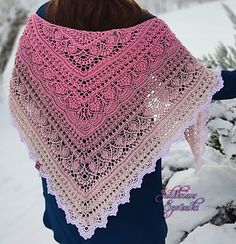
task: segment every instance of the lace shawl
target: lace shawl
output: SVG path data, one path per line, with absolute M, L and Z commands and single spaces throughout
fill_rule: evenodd
M 40 176 L 46 178 L 49 193 L 55 196 L 58 206 L 65 211 L 67 222 L 77 226 L 79 234 L 85 239 L 92 238 L 96 228 L 106 227 L 108 216 L 117 214 L 119 204 L 129 202 L 131 188 L 141 188 L 143 176 L 154 171 L 157 160 L 166 155 L 172 143 L 185 138 L 189 143 L 198 168 L 202 165 L 202 156 L 208 131 L 206 125 L 208 117 L 208 109 L 213 95 L 223 87 L 223 81 L 219 69 L 208 69 L 195 58 L 191 54 L 182 44 L 164 21 L 157 17 L 150 19 L 131 27 L 104 31 L 92 31 L 78 30 L 50 23 L 36 14 L 31 14 L 20 39 L 15 59 L 15 64 L 10 82 L 9 107 L 13 125 L 17 128 L 22 140 L 27 144 L 30 156 L 35 162 Z

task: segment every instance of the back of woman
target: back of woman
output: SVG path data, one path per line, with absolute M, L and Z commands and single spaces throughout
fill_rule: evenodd
M 167 234 L 167 225 L 164 217 L 163 202 L 155 202 L 155 196 L 161 194 L 162 185 L 161 170 L 161 159 L 154 172 L 143 178 L 142 189 L 135 189 L 131 191 L 130 202 L 131 203 L 119 206 L 119 212 L 116 217 L 110 217 L 106 228 L 97 229 L 94 236 L 90 239 L 85 241 L 79 234 L 77 228 L 73 225 L 66 222 L 64 211 L 58 207 L 54 196 L 48 193 L 46 179 L 42 177 L 43 192 L 45 200 L 45 209 L 43 219 L 45 226 L 53 230 L 55 239 L 60 243 L 66 244 L 93 243 L 97 244 L 144 243 L 165 243 L 165 238 Z M 75 1 L 61 1 L 60 13 L 56 12 L 56 1 L 49 1 L 44 4 L 38 9 L 37 14 L 42 18 L 50 22 L 76 29 L 98 31 L 131 26 L 138 24 L 155 17 L 146 10 L 142 9 L 134 2 L 132 4 L 125 1 L 106 1 L 112 6 L 102 9 L 93 12 L 96 16 L 90 18 L 92 10 L 92 4 L 90 5 L 91 9 L 84 11 L 83 1 L 79 2 L 77 7 L 80 14 L 76 14 L 77 18 L 68 18 L 68 22 L 63 22 L 66 18 L 63 14 L 67 14 L 65 10 L 69 8 L 69 16 L 71 13 L 71 6 L 77 6 L 70 3 Z M 99 16 L 109 16 L 113 20 L 102 20 Z M 121 5 L 125 3 L 123 10 Z M 86 21 L 86 18 L 92 22 Z M 66 8 L 64 4 L 68 4 Z M 57 20 L 55 16 L 59 16 Z M 86 12 L 86 15 L 82 14 Z M 124 15 L 122 20 L 122 14 Z

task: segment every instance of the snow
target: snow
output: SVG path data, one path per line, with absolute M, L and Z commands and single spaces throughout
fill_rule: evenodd
M 158 13 L 167 12 L 173 11 L 178 9 L 187 8 L 191 6 L 202 4 L 207 3 L 205 2 L 219 1 L 221 0 L 157 0 L 159 1 L 153 0 L 137 0 L 138 3 L 144 8 L 151 9 L 157 11 Z
M 178 244 L 185 233 L 189 233 L 181 243 L 186 244 L 223 244 L 234 243 L 236 239 L 236 224 L 225 224 L 218 226 L 208 223 L 217 213 L 217 206 L 224 206 L 229 202 L 236 199 L 236 163 L 229 159 L 235 152 L 235 144 L 231 143 L 236 140 L 233 136 L 233 131 L 234 126 L 232 122 L 235 118 L 236 114 L 232 106 L 236 106 L 235 99 L 222 103 L 215 102 L 211 107 L 210 114 L 213 120 L 208 123 L 209 128 L 220 133 L 220 139 L 227 156 L 225 156 L 214 148 L 207 146 L 204 156 L 204 165 L 197 173 L 193 170 L 194 160 L 188 144 L 185 140 L 173 144 L 169 153 L 163 160 L 162 176 L 167 190 L 178 184 L 191 186 L 191 191 L 206 199 L 200 206 L 198 211 L 174 211 L 171 216 L 167 218 L 168 229 L 167 244 Z M 1 216 L 0 229 L 0 244 L 14 244 L 19 242 L 26 244 L 51 244 L 56 243 L 53 239 L 53 233 L 43 226 L 42 217 L 44 209 L 44 199 L 42 193 L 41 180 L 38 176 L 38 172 L 34 167 L 34 162 L 30 160 L 26 146 L 21 142 L 17 130 L 10 125 L 7 103 L 7 96 L 9 89 L 9 80 L 11 75 L 18 40 L 23 30 L 23 26 L 20 31 L 10 59 L 2 78 L 4 82 L 1 87 L 0 94 L 0 188 L 1 197 L 0 202 L 0 212 Z M 215 2 L 171 12 L 163 15 L 157 15 L 164 19 L 189 50 L 197 57 L 207 53 L 213 52 L 220 40 L 227 45 L 234 45 L 232 25 L 220 3 Z M 31 12 L 36 10 L 44 1 L 36 1 L 30 5 L 27 0 L 21 0 L 22 4 L 27 5 Z M 236 10 L 236 0 L 223 1 Z M 186 199 L 176 199 L 174 204 L 189 203 Z M 227 136 L 232 139 L 229 141 L 223 136 Z M 178 172 L 179 168 L 184 170 Z M 165 204 L 168 199 L 164 199 Z
M 9 35 L 10 29 L 9 27 L 12 23 L 16 14 L 17 9 L 15 8 L 11 8 L 12 5 L 16 4 L 15 0 L 9 0 L 9 2 L 1 1 L 0 3 L 0 7 L 1 11 L 0 18 L 1 25 L 0 26 L 0 35 L 1 33 L 0 40 L 0 53 L 2 50 L 2 48 L 6 40 L 8 35 Z
M 0 101 L 2 100 L 3 103 L 7 104 L 7 98 L 8 100 L 7 94 L 9 94 L 9 79 L 11 76 L 12 70 L 14 66 L 15 52 L 16 54 L 17 45 L 20 37 L 23 31 L 24 27 L 24 25 L 20 30 L 17 36 L 17 39 L 13 47 L 12 54 L 8 62 L 7 66 L 2 75 L 2 83 L 0 79 L 0 86 L 1 90 L 0 97 Z
M 227 16 L 226 12 L 222 6 L 221 2 L 215 2 L 213 3 L 206 3 L 203 5 L 196 6 L 189 9 L 184 9 L 164 14 L 156 14 L 158 16 L 166 21 L 173 31 L 182 42 L 191 52 L 194 56 L 201 58 L 203 54 L 214 53 L 216 48 L 221 40 L 225 45 L 234 45 L 234 41 L 233 34 L 235 32 L 232 24 Z M 224 1 L 231 9 L 236 9 L 236 0 Z
M 236 200 L 236 188 L 234 187 L 236 183 L 236 169 L 226 165 L 217 165 L 208 161 L 197 173 L 191 168 L 174 174 L 171 178 L 166 188 L 170 189 L 177 185 L 191 185 L 190 193 L 197 193 L 198 197 L 202 197 L 206 200 L 200 206 L 198 211 L 176 211 L 168 218 L 166 218 L 169 230 L 167 238 L 167 244 L 178 243 L 181 238 L 184 231 L 190 232 L 197 226 L 204 224 L 217 214 L 216 206 L 224 206 L 232 200 Z M 174 199 L 174 206 L 183 203 L 186 205 L 190 203 L 193 199 Z M 197 243 L 215 243 L 213 238 L 210 242 L 194 242 Z M 234 242 L 221 242 L 226 244 Z M 164 203 L 166 203 L 168 199 L 164 199 Z M 234 233 L 234 239 L 236 236 L 236 230 Z M 168 159 L 172 162 L 172 157 Z M 192 232 L 189 237 L 193 234 Z
M 219 142 L 221 146 L 222 149 L 226 155 L 226 159 L 229 160 L 229 163 L 234 163 L 230 161 L 230 160 L 233 155 L 236 155 L 236 127 L 235 123 L 236 119 L 236 99 L 231 99 L 233 100 L 227 100 L 223 102 L 219 103 L 221 102 L 214 103 L 211 107 L 210 115 L 211 119 L 208 123 L 208 126 L 212 132 L 217 133 L 219 136 Z
M 226 120 L 224 120 L 221 118 L 217 118 L 213 121 L 211 121 L 207 124 L 210 126 L 215 128 L 219 128 L 229 131 L 227 130 L 231 130 L 233 126 L 233 124 Z
M 193 233 L 186 238 L 181 244 L 197 244 L 202 243 L 227 244 L 231 244 L 235 243 L 235 234 L 236 224 L 226 224 L 221 227 L 222 226 L 219 226 L 213 225 L 209 223 L 205 225 L 197 227 L 193 232 Z
M 52 231 L 44 227 L 42 222 L 43 212 L 45 207 L 42 192 L 41 181 L 38 176 L 38 172 L 34 168 L 34 162 L 29 159 L 28 152 L 25 144 L 21 143 L 18 133 L 9 123 L 9 114 L 5 105 L 0 102 L 0 111 L 1 117 L 0 132 L 1 136 L 0 143 L 0 153 L 1 157 L 0 164 L 0 192 L 2 197 L 0 199 L 0 212 L 1 216 L 0 229 L 0 244 L 14 244 L 18 242 L 28 244 L 32 243 L 37 244 L 46 243 L 50 244 L 57 243 L 52 241 Z

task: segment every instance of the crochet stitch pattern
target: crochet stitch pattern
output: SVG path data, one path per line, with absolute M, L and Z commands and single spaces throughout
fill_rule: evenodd
M 49 193 L 55 195 L 58 206 L 65 211 L 67 223 L 76 225 L 81 236 L 85 239 L 92 238 L 96 228 L 106 227 L 108 216 L 116 215 L 120 204 L 129 203 L 130 189 L 141 187 L 143 176 L 154 171 L 157 160 L 166 155 L 172 143 L 184 138 L 188 141 L 196 161 L 198 169 L 201 165 L 207 133 L 206 123 L 208 118 L 208 110 L 213 95 L 223 87 L 223 81 L 219 70 L 208 69 L 195 58 L 191 54 L 182 44 L 164 21 L 156 17 L 131 27 L 104 31 L 88 31 L 69 28 L 50 23 L 34 13 L 29 18 L 20 40 L 15 58 L 15 64 L 10 82 L 9 105 L 13 124 L 18 130 L 22 140 L 27 144 L 31 158 L 35 161 L 40 176 L 46 178 Z

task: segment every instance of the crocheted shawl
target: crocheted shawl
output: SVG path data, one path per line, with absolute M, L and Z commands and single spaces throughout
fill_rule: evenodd
M 198 167 L 202 164 L 201 156 L 204 152 L 207 129 L 208 109 L 213 95 L 223 87 L 223 81 L 219 69 L 209 69 L 192 56 L 164 21 L 157 17 L 150 19 L 131 27 L 101 31 L 93 31 L 79 30 L 50 23 L 34 13 L 30 16 L 20 39 L 15 59 L 15 65 L 10 82 L 9 105 L 13 125 L 17 128 L 22 140 L 28 147 L 30 156 L 34 161 L 41 177 L 46 178 L 49 193 L 55 196 L 58 206 L 65 211 L 67 222 L 77 226 L 79 234 L 85 239 L 91 238 L 98 227 L 106 227 L 108 216 L 117 215 L 118 205 L 129 202 L 131 188 L 141 188 L 143 176 L 154 171 L 157 161 L 168 153 L 172 143 L 185 138 L 189 143 Z

